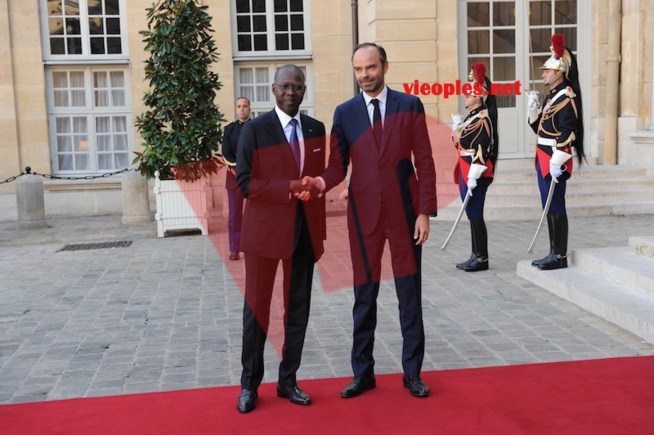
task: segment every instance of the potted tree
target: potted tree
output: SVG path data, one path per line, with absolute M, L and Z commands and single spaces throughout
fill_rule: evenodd
M 218 54 L 212 36 L 211 18 L 207 12 L 207 6 L 198 5 L 197 0 L 159 0 L 147 9 L 147 30 L 140 31 L 146 49 L 150 54 L 145 64 L 145 77 L 151 88 L 144 94 L 143 101 L 148 110 L 136 117 L 135 124 L 143 140 L 143 150 L 137 152 L 133 163 L 146 179 L 155 178 L 155 193 L 157 200 L 157 215 L 159 237 L 171 229 L 200 228 L 205 235 L 207 230 L 207 198 L 211 197 L 208 181 L 211 174 L 217 173 L 224 163 L 219 152 L 219 146 L 222 139 L 222 122 L 226 121 L 214 100 L 217 92 L 222 86 L 217 73 L 211 69 L 213 63 L 218 61 Z

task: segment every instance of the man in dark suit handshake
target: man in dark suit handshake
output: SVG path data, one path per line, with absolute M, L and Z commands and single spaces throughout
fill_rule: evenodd
M 421 301 L 421 249 L 429 234 L 429 217 L 437 212 L 435 167 L 428 135 L 424 108 L 419 98 L 389 89 L 385 84 L 384 77 L 389 67 L 385 50 L 376 44 L 364 43 L 355 48 L 352 60 L 355 77 L 363 92 L 336 108 L 333 121 L 328 168 L 317 179 L 304 178 L 304 182 L 324 192 L 336 186 L 344 179 L 348 164 L 352 164 L 348 193 L 348 227 L 354 275 L 353 342 L 351 361 L 355 379 L 340 393 L 343 398 L 355 397 L 376 386 L 373 351 L 377 307 L 376 301 L 380 286 L 382 254 L 385 242 L 389 242 L 403 338 L 402 361 L 404 375 L 403 384 L 415 397 L 428 397 L 429 390 L 420 377 L 425 342 Z
M 272 89 L 277 104 L 273 110 L 246 123 L 239 138 L 236 177 L 238 185 L 247 201 L 244 214 L 240 250 L 245 253 L 246 283 L 243 322 L 243 335 L 241 391 L 237 403 L 238 412 L 245 413 L 254 410 L 260 384 L 264 375 L 264 347 L 269 325 L 270 306 L 277 267 L 280 259 L 283 263 L 284 319 L 284 341 L 277 388 L 277 395 L 299 405 L 311 405 L 311 398 L 297 385 L 296 374 L 299 367 L 309 315 L 311 288 L 314 266 L 324 251 L 323 244 L 326 235 L 325 202 L 324 197 L 316 198 L 318 192 L 305 191 L 312 186 L 302 185 L 301 176 L 318 176 L 325 168 L 326 141 L 324 123 L 299 113 L 306 88 L 304 72 L 296 65 L 285 65 L 276 72 Z M 305 192 L 303 202 L 298 199 L 301 192 Z

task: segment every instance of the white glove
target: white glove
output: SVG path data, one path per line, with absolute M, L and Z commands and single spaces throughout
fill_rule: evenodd
M 557 183 L 558 183 L 558 177 L 560 177 L 561 176 L 563 172 L 560 166 L 552 163 L 550 163 L 549 171 L 553 181 Z
M 459 129 L 463 126 L 463 121 L 461 115 L 457 113 L 458 114 L 453 114 L 451 115 L 452 119 L 452 132 L 458 133 Z
M 476 188 L 477 184 L 477 179 L 473 178 L 468 178 L 467 183 L 467 187 L 470 192 L 471 192 Z
M 473 163 L 470 167 L 468 174 L 467 186 L 470 193 L 477 187 L 477 180 L 483 173 L 487 168 L 487 166 L 476 163 Z
M 530 91 L 528 95 L 528 108 L 530 108 L 535 107 L 536 109 L 540 109 L 539 92 L 537 91 Z
M 540 107 L 539 96 L 538 91 L 530 91 L 528 98 L 528 110 L 527 112 L 530 125 L 537 121 Z

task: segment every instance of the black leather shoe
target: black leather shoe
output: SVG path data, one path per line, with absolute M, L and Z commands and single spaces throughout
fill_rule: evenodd
M 255 402 L 258 396 L 257 390 L 242 389 L 237 402 L 237 408 L 240 413 L 248 413 L 255 409 Z
M 297 385 L 291 386 L 286 386 L 278 384 L 277 389 L 277 393 L 278 397 L 284 398 L 288 398 L 292 403 L 300 405 L 310 405 L 311 401 L 310 397 L 301 389 Z
M 485 257 L 479 256 L 475 256 L 475 258 L 467 265 L 463 267 L 463 271 L 469 272 L 484 271 L 489 269 L 489 260 L 487 256 Z
M 556 258 L 556 255 L 552 252 L 551 252 L 545 257 L 537 260 L 533 260 L 531 263 L 532 266 L 538 267 L 542 264 L 548 262 L 549 262 Z
M 470 265 L 476 257 L 476 256 L 473 251 L 469 259 L 464 262 L 456 264 L 455 267 L 458 269 L 462 270 L 466 267 Z
M 419 376 L 403 376 L 403 386 L 409 389 L 412 396 L 419 397 L 429 397 L 429 389 L 424 383 Z
M 376 387 L 376 380 L 374 374 L 360 377 L 354 377 L 350 384 L 343 389 L 341 393 L 341 398 L 350 398 L 355 397 L 361 395 L 364 391 L 372 389 Z
M 567 263 L 567 256 L 555 255 L 553 258 L 538 265 L 538 270 L 552 270 L 564 268 L 567 268 L 568 264 Z

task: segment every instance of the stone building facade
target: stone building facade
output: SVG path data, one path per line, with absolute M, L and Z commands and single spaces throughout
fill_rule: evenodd
M 335 106 L 356 94 L 350 61 L 353 43 L 374 41 L 386 47 L 391 65 L 386 81 L 392 88 L 414 92 L 418 85 L 428 84 L 420 93 L 428 114 L 435 122 L 450 123 L 450 114 L 462 111 L 460 98 L 436 92 L 439 87 L 465 80 L 470 63 L 481 60 L 488 63 L 490 77 L 499 84 L 520 83 L 522 92 L 500 97 L 503 159 L 529 159 L 533 157 L 533 134 L 526 128 L 526 89 L 542 89 L 538 68 L 548 56 L 550 34 L 562 31 L 579 61 L 585 112 L 587 154 L 591 164 L 611 164 L 647 167 L 654 176 L 653 63 L 654 2 L 647 0 L 593 0 L 511 1 L 483 0 L 200 0 L 213 18 L 214 34 L 221 60 L 215 66 L 224 86 L 216 99 L 229 121 L 233 120 L 233 102 L 237 96 L 249 96 L 255 114 L 272 109 L 270 85 L 276 67 L 292 61 L 306 70 L 308 89 L 303 109 L 329 126 Z M 18 174 L 28 165 L 35 171 L 69 179 L 45 179 L 46 211 L 49 216 L 121 213 L 121 176 L 94 178 L 127 167 L 142 143 L 132 119 L 144 110 L 141 98 L 148 85 L 144 82 L 143 63 L 147 56 L 139 32 L 146 27 L 146 10 L 153 0 L 0 0 L 0 182 Z M 15 183 L 0 183 L 0 220 L 15 220 Z

